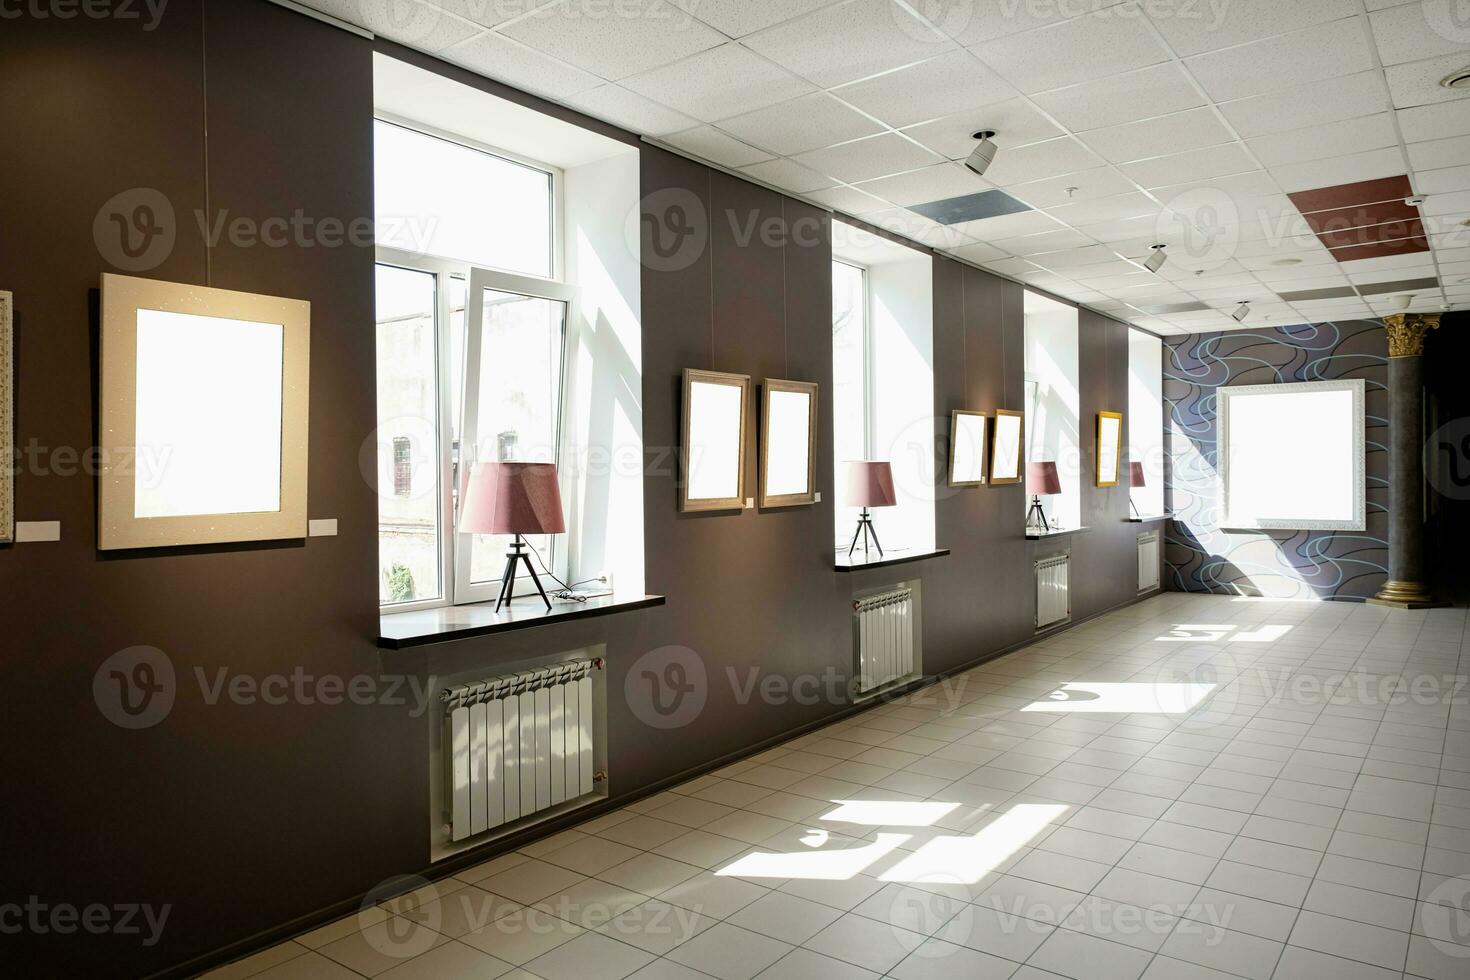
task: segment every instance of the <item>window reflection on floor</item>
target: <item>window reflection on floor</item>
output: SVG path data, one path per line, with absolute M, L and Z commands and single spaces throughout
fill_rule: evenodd
M 1070 808 L 1059 804 L 1017 804 L 972 835 L 946 835 L 934 837 L 875 877 L 883 882 L 973 884 L 1003 864 Z M 879 832 L 871 842 L 859 847 L 844 846 L 825 850 L 829 837 L 817 827 L 801 841 L 812 850 L 787 853 L 759 852 L 747 855 L 716 871 L 719 876 L 754 878 L 810 879 L 845 881 L 865 871 L 912 839 L 912 835 Z M 840 806 L 819 819 L 887 826 L 893 815 L 915 820 L 929 808 L 931 823 L 959 806 L 951 803 L 916 803 L 893 801 L 832 801 Z
M 1062 712 L 1179 714 L 1188 712 L 1200 703 L 1217 685 L 1210 683 L 1169 683 L 1153 682 L 1101 683 L 1080 681 L 1066 683 L 1041 699 L 1022 708 L 1022 712 Z

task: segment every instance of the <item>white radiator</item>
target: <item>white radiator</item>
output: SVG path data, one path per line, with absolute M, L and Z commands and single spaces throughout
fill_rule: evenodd
M 1038 629 L 1070 619 L 1069 580 L 1070 555 L 1061 555 L 1037 561 L 1035 565 L 1036 583 L 1036 625 Z
M 444 690 L 448 774 L 446 800 L 452 840 L 460 841 L 595 792 L 591 671 L 602 668 L 600 659 L 561 664 Z
M 872 691 L 915 673 L 915 621 L 913 589 L 901 588 L 892 591 L 854 600 L 853 605 L 859 693 Z
M 1150 591 L 1159 588 L 1160 568 L 1159 532 L 1155 531 L 1139 535 L 1137 540 L 1138 562 L 1138 588 L 1140 592 Z

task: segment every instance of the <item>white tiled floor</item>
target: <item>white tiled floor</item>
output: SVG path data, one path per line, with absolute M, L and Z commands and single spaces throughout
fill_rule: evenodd
M 1137 980 L 1470 977 L 1470 689 L 1470 642 L 1464 609 L 1403 612 L 1363 605 L 1295 603 L 1169 594 L 1126 609 L 567 831 L 216 972 L 216 978 L 624 978 L 929 978 Z

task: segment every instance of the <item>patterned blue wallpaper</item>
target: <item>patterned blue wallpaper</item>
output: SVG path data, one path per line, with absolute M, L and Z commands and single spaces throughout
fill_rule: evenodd
M 1175 516 L 1165 531 L 1166 587 L 1174 590 L 1301 598 L 1365 599 L 1375 594 L 1387 577 L 1387 539 L 1388 471 L 1386 401 L 1387 349 L 1384 327 L 1377 321 L 1345 321 L 1165 338 L 1164 391 L 1170 510 Z M 1216 465 L 1216 389 L 1225 386 L 1360 378 L 1366 381 L 1366 531 L 1223 531 L 1218 524 Z

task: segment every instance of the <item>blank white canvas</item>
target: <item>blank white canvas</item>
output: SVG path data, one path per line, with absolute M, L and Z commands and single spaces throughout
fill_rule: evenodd
M 137 323 L 135 516 L 141 518 L 275 512 L 281 508 L 282 396 L 284 333 L 283 325 L 140 309 Z
M 1229 524 L 1248 526 L 1259 521 L 1354 521 L 1356 500 L 1354 392 L 1347 390 L 1270 393 L 1230 394 L 1220 391 L 1228 415 L 1228 456 L 1226 496 Z
M 766 485 L 765 491 L 768 496 L 803 494 L 808 492 L 810 445 L 810 421 L 811 399 L 809 393 L 778 390 L 769 392 L 768 409 L 770 414 L 768 431 Z
M 688 499 L 726 499 L 739 497 L 739 482 L 742 387 L 693 381 L 690 385 L 688 487 Z
M 953 483 L 978 482 L 984 480 L 986 424 L 986 416 L 970 415 L 956 415 L 955 420 L 955 444 L 953 448 Z
M 1018 417 L 1001 415 L 996 417 L 995 452 L 996 465 L 991 479 L 1016 479 L 1019 475 L 1019 451 L 1021 427 L 1022 420 Z
M 1110 417 L 1100 417 L 1098 474 L 1099 482 L 1114 483 L 1118 481 L 1119 444 L 1121 421 Z

